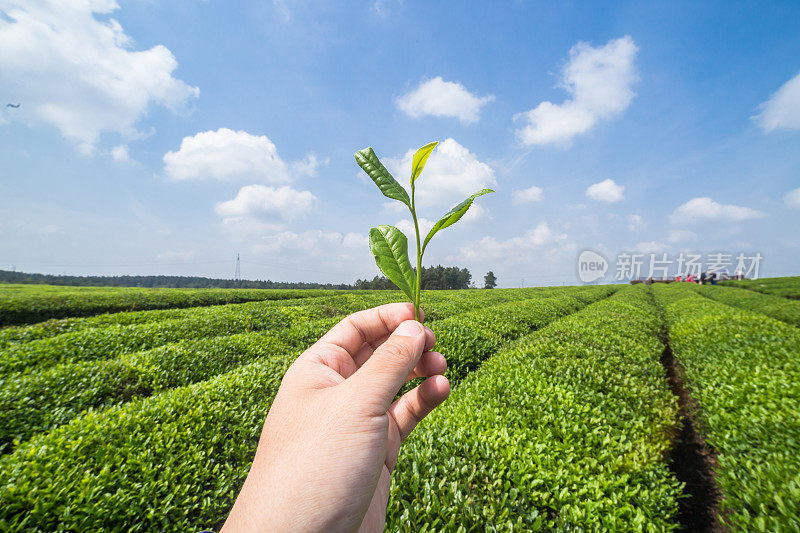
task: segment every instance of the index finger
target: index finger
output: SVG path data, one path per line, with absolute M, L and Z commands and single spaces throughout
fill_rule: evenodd
M 412 303 L 392 303 L 361 311 L 352 314 L 342 320 L 322 337 L 319 342 L 337 345 L 347 351 L 351 356 L 355 356 L 361 347 L 367 344 L 374 349 L 404 321 L 414 319 L 414 309 Z

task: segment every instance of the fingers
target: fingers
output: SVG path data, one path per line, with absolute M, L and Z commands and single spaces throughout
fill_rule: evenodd
M 342 320 L 322 337 L 319 342 L 337 345 L 353 356 L 366 344 L 373 348 L 379 345 L 379 340 L 388 336 L 404 321 L 414 319 L 413 305 L 409 303 L 395 303 L 380 306 L 355 313 Z
M 353 355 L 353 359 L 357 368 L 360 368 L 363 364 L 373 353 L 376 347 L 377 347 L 384 343 L 391 335 L 387 334 L 378 339 L 368 344 L 365 344 Z M 435 345 L 435 335 L 432 330 L 426 326 L 423 326 L 426 336 L 425 350 L 429 350 Z
M 413 320 L 407 320 L 400 324 L 386 341 L 375 349 L 372 355 L 351 378 L 354 388 L 364 396 L 365 404 L 375 410 L 375 415 L 383 415 L 391 403 L 394 396 L 418 364 L 428 341 L 428 336 L 421 324 Z
M 418 423 L 450 395 L 450 384 L 446 377 L 439 375 L 434 375 L 426 380 L 420 385 L 405 394 L 391 405 L 389 413 L 395 421 L 399 431 L 401 442 L 405 440 Z
M 427 377 L 444 374 L 447 368 L 447 361 L 440 353 L 431 351 L 425 351 L 422 355 L 419 361 L 411 373 L 407 378 L 406 381 L 416 378 L 423 377 Z

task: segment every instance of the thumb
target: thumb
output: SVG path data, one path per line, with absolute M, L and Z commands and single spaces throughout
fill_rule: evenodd
M 380 405 L 381 413 L 385 413 L 400 388 L 405 382 L 419 360 L 426 347 L 426 334 L 421 324 L 413 320 L 408 320 L 401 323 L 386 341 L 382 343 L 352 377 L 353 384 L 362 394 L 366 392 L 371 400 Z

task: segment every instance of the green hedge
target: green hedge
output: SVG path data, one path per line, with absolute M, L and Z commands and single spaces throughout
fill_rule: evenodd
M 0 330 L 0 349 L 11 345 L 49 338 L 64 334 L 88 329 L 115 326 L 139 325 L 168 320 L 197 320 L 203 317 L 212 317 L 225 314 L 227 306 L 216 306 L 108 313 L 87 317 L 79 317 L 55 319 L 27 326 L 10 326 Z M 425 291 L 423 306 L 426 310 L 426 320 L 434 320 L 445 318 L 470 306 L 478 306 L 559 293 L 570 289 L 559 287 L 555 288 L 508 289 L 488 291 Z M 399 291 L 350 291 L 342 293 L 330 291 L 325 296 L 303 297 L 262 302 L 257 306 L 264 311 L 270 308 L 301 305 L 334 306 L 339 302 L 355 299 L 378 302 L 403 301 L 404 297 Z M 572 288 L 570 292 L 580 293 L 580 288 Z M 246 304 L 230 304 L 235 308 Z
M 608 285 L 580 291 L 580 299 L 563 291 L 545 293 L 541 298 L 510 302 L 495 306 L 492 310 L 493 317 L 503 317 L 502 321 L 496 324 L 492 318 L 487 319 L 486 310 L 479 310 L 457 317 L 440 321 L 433 326 L 437 339 L 436 350 L 444 354 L 448 361 L 447 377 L 453 385 L 462 379 L 486 358 L 494 353 L 511 339 L 516 339 L 557 319 L 577 311 L 587 304 L 608 297 L 617 289 Z
M 251 331 L 272 330 L 287 327 L 306 320 L 344 314 L 390 301 L 391 294 L 367 294 L 363 295 L 346 295 L 314 300 L 310 305 L 303 304 L 280 307 L 260 302 L 203 309 L 182 318 L 122 326 L 112 326 L 84 329 L 30 342 L 13 344 L 0 351 L 0 375 L 15 372 L 26 372 L 39 371 L 41 367 L 64 363 L 104 359 L 131 352 L 145 350 L 173 342 L 227 335 Z
M 89 329 L 118 326 L 140 325 L 174 319 L 190 319 L 202 316 L 210 316 L 229 306 L 233 308 L 249 304 L 242 304 L 214 305 L 202 307 L 167 309 L 108 313 L 87 317 L 80 317 L 53 319 L 31 325 L 19 326 L 11 326 L 0 329 L 0 348 L 4 348 L 10 345 L 29 342 L 53 337 L 64 334 Z M 296 298 L 258 302 L 265 310 L 271 307 L 297 306 L 303 302 L 307 305 L 332 299 L 332 296 L 322 297 Z M 346 298 L 345 294 L 337 298 Z
M 703 298 L 694 292 L 679 287 L 659 286 L 654 289 L 658 301 L 665 309 L 673 351 L 677 360 L 684 367 L 686 382 L 699 406 L 700 428 L 706 440 L 716 452 L 718 463 L 716 478 L 723 492 L 724 517 L 736 531 L 800 531 L 800 379 L 800 330 L 759 314 L 737 309 Z
M 329 295 L 334 291 L 316 290 L 219 289 L 160 289 L 138 288 L 74 287 L 39 285 L 14 285 L 0 284 L 0 326 L 40 322 L 49 319 L 92 315 L 109 312 L 203 306 L 221 304 Z
M 297 354 L 280 353 L 205 381 L 99 411 L 89 411 L 69 423 L 20 444 L 13 453 L 0 458 L 0 531 L 36 529 L 152 531 L 157 530 L 184 531 L 219 526 L 227 514 L 249 468 L 263 420 L 282 375 Z M 515 319 L 490 307 L 482 311 L 486 334 L 511 331 Z
M 791 301 L 776 295 L 766 294 L 732 287 L 704 285 L 696 287 L 702 295 L 728 305 L 760 313 L 794 326 L 800 327 L 800 302 Z
M 727 281 L 720 283 L 727 285 L 743 288 L 758 292 L 780 296 L 787 299 L 800 300 L 800 277 L 795 276 L 791 277 L 765 278 L 755 280 Z
M 116 359 L 63 364 L 34 373 L 20 374 L 8 378 L 0 391 L 0 453 L 8 453 L 20 441 L 68 422 L 87 409 L 97 409 L 124 403 L 133 399 L 205 380 L 262 358 L 281 357 L 310 345 L 336 323 L 337 317 L 310 321 L 276 331 L 248 333 L 170 344 L 150 350 L 124 355 Z
M 18 373 L 7 377 L 0 392 L 0 454 L 10 451 L 14 443 L 68 422 L 87 409 L 105 407 L 126 402 L 135 397 L 142 396 L 197 382 L 228 371 L 259 358 L 282 352 L 292 352 L 309 346 L 335 323 L 337 319 L 322 319 L 305 322 L 296 320 L 297 325 L 254 334 L 247 333 L 174 343 L 108 360 L 60 364 L 37 372 Z M 474 311 L 465 315 L 429 323 L 439 337 L 438 348 L 448 354 L 450 365 L 448 376 L 455 382 L 508 339 L 518 337 L 533 328 L 582 307 L 574 298 L 568 296 L 544 297 L 501 304 L 491 307 L 495 314 L 507 316 L 502 330 L 487 325 L 486 310 Z M 589 293 L 598 298 L 609 295 L 611 288 L 596 288 Z M 361 307 L 368 299 L 347 296 L 351 306 Z M 447 305 L 449 312 L 464 312 L 464 301 L 461 306 Z M 339 316 L 351 311 L 340 301 Z
M 659 339 L 662 323 L 646 286 L 624 288 L 615 295 L 552 324 L 489 359 L 458 386 L 449 400 L 422 422 L 404 445 L 393 480 L 387 527 L 394 531 L 462 530 L 661 531 L 674 528 L 680 485 L 668 470 L 665 460 L 676 425 L 677 402 L 668 389 L 660 359 L 664 347 Z

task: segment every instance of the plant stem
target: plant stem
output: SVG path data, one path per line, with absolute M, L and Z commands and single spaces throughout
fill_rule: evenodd
M 421 264 L 422 256 L 419 229 L 415 208 L 415 188 L 413 180 L 411 186 L 412 191 L 411 198 L 411 212 L 416 234 L 417 256 L 416 283 L 414 294 L 414 303 L 415 319 L 420 322 L 420 311 L 419 311 L 421 292 Z

